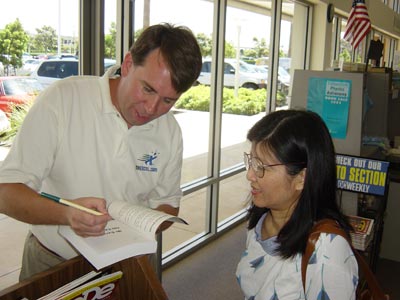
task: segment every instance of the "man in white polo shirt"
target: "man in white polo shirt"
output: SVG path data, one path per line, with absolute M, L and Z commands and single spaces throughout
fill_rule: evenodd
M 26 117 L 8 155 L 0 167 L 0 212 L 27 223 L 33 224 L 25 245 L 20 281 L 78 254 L 57 232 L 58 225 L 69 225 L 80 236 L 96 236 L 104 234 L 105 225 L 111 219 L 106 210 L 107 203 L 116 200 L 126 201 L 177 215 L 181 196 L 180 181 L 182 161 L 182 137 L 180 128 L 170 110 L 183 92 L 190 88 L 199 75 L 202 62 L 200 50 L 195 37 L 189 29 L 168 24 L 159 24 L 147 28 L 132 46 L 120 67 L 110 69 L 103 77 L 87 76 L 70 77 L 56 82 L 39 95 Z M 78 202 L 82 205 L 103 212 L 103 216 L 95 216 L 67 206 L 61 205 L 40 196 L 40 191 Z M 170 224 L 163 224 L 161 230 L 167 228 Z

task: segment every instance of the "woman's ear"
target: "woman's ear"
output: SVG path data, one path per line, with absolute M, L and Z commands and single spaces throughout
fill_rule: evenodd
M 303 190 L 306 177 L 306 173 L 307 169 L 305 167 L 300 173 L 296 175 L 295 184 L 296 191 L 297 190 Z
M 128 52 L 125 56 L 121 66 L 121 76 L 126 77 L 130 69 L 133 65 L 133 61 L 130 52 Z

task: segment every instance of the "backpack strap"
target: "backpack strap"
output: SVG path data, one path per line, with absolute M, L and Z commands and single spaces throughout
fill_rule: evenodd
M 302 257 L 302 261 L 301 266 L 302 278 L 303 288 L 305 292 L 306 269 L 310 258 L 315 249 L 315 245 L 318 239 L 321 232 L 328 233 L 333 233 L 341 236 L 345 238 L 349 243 L 351 245 L 349 238 L 343 229 L 342 230 L 335 221 L 331 219 L 322 219 L 313 226 L 308 238 L 306 249 L 304 254 Z
M 369 267 L 369 266 L 363 257 L 352 245 L 351 239 L 346 233 L 338 224 L 338 223 L 331 219 L 324 219 L 317 222 L 313 227 L 309 235 L 305 252 L 302 258 L 301 267 L 303 288 L 305 293 L 306 270 L 310 258 L 315 249 L 315 244 L 319 237 L 320 233 L 330 233 L 334 234 L 339 235 L 346 239 L 350 246 L 357 260 L 360 269 L 364 275 L 369 288 L 372 294 L 374 300 L 389 299 L 383 292 L 375 277 Z

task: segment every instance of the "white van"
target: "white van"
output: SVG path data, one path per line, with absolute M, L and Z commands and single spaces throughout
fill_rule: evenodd
M 266 88 L 268 74 L 256 71 L 253 66 L 239 59 L 239 80 L 238 85 L 245 88 L 252 89 Z M 235 87 L 235 76 L 237 61 L 236 59 L 225 59 L 224 68 L 224 86 L 229 87 Z M 205 59 L 203 62 L 202 69 L 200 75 L 197 80 L 197 83 L 205 85 L 210 85 L 211 81 L 211 60 Z

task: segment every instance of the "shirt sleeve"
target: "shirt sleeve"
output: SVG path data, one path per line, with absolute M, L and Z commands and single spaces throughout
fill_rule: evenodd
M 321 234 L 316 244 L 315 251 L 311 256 L 307 267 L 306 278 L 306 300 L 313 300 L 322 299 L 339 300 L 348 299 L 355 300 L 355 293 L 358 282 L 358 268 L 357 261 L 347 241 L 341 236 L 333 234 Z
M 56 102 L 57 94 L 57 90 L 50 88 L 40 94 L 26 116 L 23 123 L 16 136 L 10 149 L 9 153 L 1 165 L 0 170 L 0 182 L 5 183 L 22 183 L 26 184 L 35 190 L 40 190 L 42 181 L 48 174 L 53 163 L 59 137 L 58 132 L 58 121 L 57 113 L 54 106 L 49 104 L 46 98 L 50 99 Z

